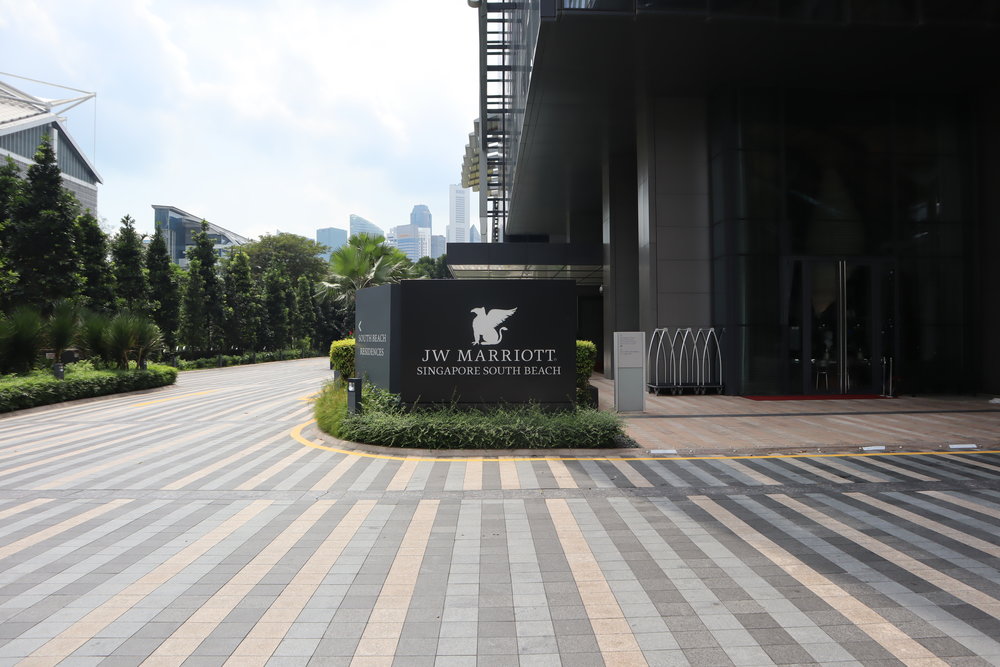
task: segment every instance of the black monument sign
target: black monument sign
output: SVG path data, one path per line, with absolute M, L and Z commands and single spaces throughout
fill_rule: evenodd
M 421 280 L 359 290 L 356 305 L 356 363 L 358 375 L 401 396 L 406 404 L 453 402 L 463 404 L 537 403 L 545 405 L 572 405 L 574 393 L 576 314 L 575 284 L 571 281 L 518 280 L 496 281 L 456 280 Z

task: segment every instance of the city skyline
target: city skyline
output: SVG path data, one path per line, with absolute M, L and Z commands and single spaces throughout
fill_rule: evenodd
M 126 213 L 136 219 L 139 232 L 152 233 L 151 205 L 165 201 L 205 216 L 211 222 L 255 239 L 279 229 L 312 238 L 317 228 L 346 226 L 350 214 L 360 212 L 386 228 L 405 223 L 413 205 L 421 202 L 437 213 L 447 210 L 447 185 L 453 181 L 471 120 L 478 115 L 476 12 L 463 3 L 420 4 L 391 0 L 373 3 L 303 1 L 293 7 L 229 2 L 128 3 L 123 0 L 46 3 L 33 0 L 0 0 L 0 39 L 4 79 L 39 97 L 65 98 L 65 91 L 7 76 L 11 74 L 97 93 L 97 98 L 67 112 L 66 127 L 102 175 L 98 215 L 113 229 Z M 412 50 L 408 34 L 416 24 L 427 38 L 419 51 Z M 408 104 L 431 87 L 435 91 L 433 104 Z

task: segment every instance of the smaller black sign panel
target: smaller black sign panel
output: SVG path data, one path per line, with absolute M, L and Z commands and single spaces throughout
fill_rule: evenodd
M 398 360 L 398 351 L 400 339 L 398 328 L 401 323 L 398 315 L 399 289 L 394 285 L 385 285 L 359 290 L 356 295 L 355 348 L 355 360 L 356 370 L 359 375 L 394 393 L 398 393 L 398 370 L 394 362 Z
M 486 404 L 535 402 L 548 405 L 571 405 L 574 393 L 576 314 L 575 284 L 571 281 L 449 281 L 406 281 L 390 288 L 398 297 L 398 303 L 391 298 L 367 299 L 360 290 L 357 304 L 358 330 L 373 339 L 358 339 L 356 356 L 359 372 L 368 372 L 372 381 L 402 395 L 404 402 Z M 365 323 L 379 320 L 369 309 L 377 307 L 396 311 L 387 330 L 387 343 Z M 389 355 L 391 370 L 387 385 L 379 380 L 385 373 L 364 371 L 379 368 L 378 355 Z M 398 355 L 392 351 L 394 339 L 399 344 Z M 386 353 L 379 352 L 381 345 L 388 345 Z

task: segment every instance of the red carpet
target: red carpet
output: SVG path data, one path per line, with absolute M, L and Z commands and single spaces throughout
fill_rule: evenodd
M 814 400 L 858 400 L 877 399 L 888 398 L 879 395 L 869 394 L 823 394 L 821 395 L 787 395 L 765 396 L 744 396 L 744 398 L 757 401 L 791 401 Z

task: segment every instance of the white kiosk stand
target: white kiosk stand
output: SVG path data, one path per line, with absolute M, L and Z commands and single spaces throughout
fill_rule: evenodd
M 614 398 L 616 412 L 645 412 L 646 374 L 645 333 L 641 332 L 614 332 L 614 375 L 615 385 Z

